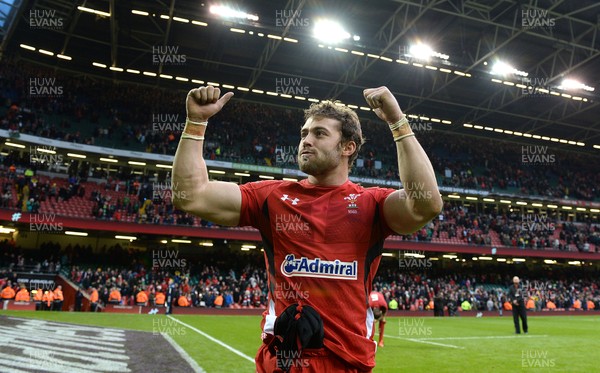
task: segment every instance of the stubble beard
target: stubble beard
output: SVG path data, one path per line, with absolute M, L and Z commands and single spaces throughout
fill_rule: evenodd
M 298 164 L 301 171 L 309 175 L 316 176 L 323 175 L 337 167 L 341 161 L 341 149 L 335 149 L 324 153 L 318 152 L 308 156 L 298 155 Z

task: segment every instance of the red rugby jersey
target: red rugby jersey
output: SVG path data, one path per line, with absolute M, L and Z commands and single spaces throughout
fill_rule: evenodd
M 385 298 L 382 293 L 373 291 L 370 293 L 369 300 L 369 307 L 378 307 L 383 308 L 387 310 L 388 308 L 387 302 L 386 302 Z
M 279 181 L 263 181 L 241 185 L 242 202 L 240 226 L 250 225 L 260 230 L 264 247 L 264 252 L 269 281 L 269 306 L 263 315 L 263 332 L 272 334 L 276 317 L 288 306 L 299 301 L 314 307 L 323 319 L 325 335 L 324 345 L 329 350 L 351 365 L 361 370 L 371 370 L 375 365 L 375 354 L 376 346 L 371 339 L 373 315 L 368 303 L 373 278 L 377 271 L 385 237 L 393 233 L 386 223 L 383 214 L 383 205 L 386 198 L 394 189 L 377 188 L 364 188 L 349 181 L 340 186 L 326 187 L 312 185 L 306 179 L 299 182 Z

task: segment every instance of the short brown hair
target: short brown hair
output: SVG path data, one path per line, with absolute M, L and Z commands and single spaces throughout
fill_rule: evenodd
M 352 141 L 356 143 L 356 151 L 350 156 L 348 161 L 349 167 L 352 167 L 354 162 L 358 156 L 360 150 L 365 141 L 363 137 L 360 122 L 355 111 L 343 105 L 337 105 L 338 101 L 333 101 L 328 100 L 311 104 L 309 108 L 304 110 L 304 119 L 305 121 L 311 118 L 330 118 L 340 121 L 341 125 L 341 145 Z

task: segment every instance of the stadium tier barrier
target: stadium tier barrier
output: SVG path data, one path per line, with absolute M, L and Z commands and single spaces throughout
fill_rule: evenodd
M 251 316 L 260 316 L 265 311 L 265 307 L 257 308 L 220 308 L 173 307 L 172 315 L 210 315 Z M 166 307 L 139 306 L 127 306 L 107 304 L 101 312 L 110 313 L 141 314 L 166 314 Z M 530 316 L 593 316 L 600 315 L 600 310 L 576 310 L 571 308 L 569 309 L 559 309 L 553 310 L 543 309 L 540 311 L 527 311 Z M 471 310 L 469 311 L 459 311 L 455 317 L 512 317 L 511 311 L 504 311 L 501 316 L 498 311 L 481 311 Z M 21 311 L 31 311 L 35 310 L 35 302 L 17 302 L 12 301 L 3 301 L 2 310 Z M 409 311 L 389 310 L 387 316 L 390 317 L 434 317 L 433 311 Z M 449 317 L 446 311 L 444 316 Z

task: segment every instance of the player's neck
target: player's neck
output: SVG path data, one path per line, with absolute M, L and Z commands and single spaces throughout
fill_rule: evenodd
M 311 185 L 322 186 L 339 186 L 345 183 L 348 179 L 348 169 L 344 170 L 338 168 L 327 174 L 319 175 L 308 175 L 308 181 Z

